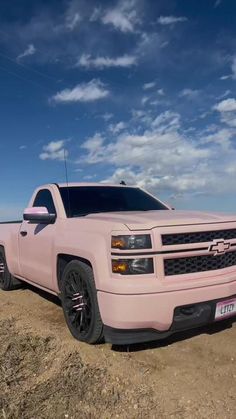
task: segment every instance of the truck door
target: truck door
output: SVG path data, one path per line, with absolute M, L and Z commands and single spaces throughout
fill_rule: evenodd
M 53 269 L 53 246 L 55 231 L 57 221 L 53 224 L 35 224 L 27 221 L 23 221 L 19 234 L 19 254 L 21 274 L 22 277 L 49 289 L 52 289 Z M 56 214 L 56 209 L 50 189 L 41 189 L 36 196 L 33 205 L 35 207 L 46 207 L 50 213 Z

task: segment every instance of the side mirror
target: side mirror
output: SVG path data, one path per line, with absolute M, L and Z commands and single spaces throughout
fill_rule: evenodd
M 29 207 L 31 208 L 26 208 L 23 215 L 23 219 L 26 221 L 30 221 L 31 223 L 40 224 L 52 224 L 55 222 L 56 218 L 56 214 L 50 214 L 48 211 L 46 207 Z

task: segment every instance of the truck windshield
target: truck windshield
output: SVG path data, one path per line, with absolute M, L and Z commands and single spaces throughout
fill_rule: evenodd
M 130 187 L 95 186 L 80 186 L 78 187 L 74 186 L 68 187 L 59 187 L 60 192 L 67 216 L 68 217 L 80 217 L 95 213 L 131 211 L 169 210 L 166 206 L 153 197 L 138 188 Z

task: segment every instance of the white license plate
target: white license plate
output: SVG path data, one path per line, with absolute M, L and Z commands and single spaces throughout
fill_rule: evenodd
M 216 304 L 215 319 L 215 320 L 219 320 L 222 319 L 236 315 L 236 298 L 231 299 L 222 301 L 221 301 Z

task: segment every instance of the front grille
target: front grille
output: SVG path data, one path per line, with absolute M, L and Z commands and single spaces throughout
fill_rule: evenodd
M 229 267 L 236 265 L 236 251 L 232 252 L 229 252 L 222 255 L 216 255 L 218 256 L 211 255 L 197 256 L 180 258 L 170 259 L 164 259 L 164 268 L 166 276 L 186 274 L 200 272 L 208 271 L 217 270 Z
M 199 243 L 208 242 L 212 241 L 216 239 L 223 239 L 225 240 L 236 239 L 236 229 L 226 229 L 228 230 L 208 231 L 198 232 L 186 233 L 166 234 L 162 235 L 162 244 L 165 245 L 177 245 L 195 243 Z

